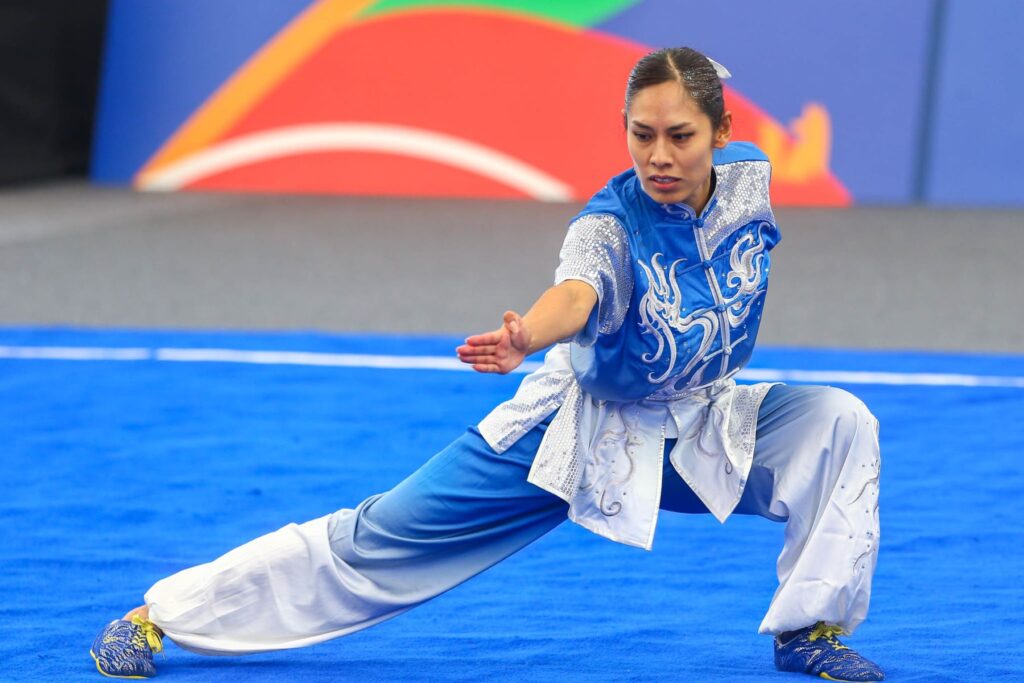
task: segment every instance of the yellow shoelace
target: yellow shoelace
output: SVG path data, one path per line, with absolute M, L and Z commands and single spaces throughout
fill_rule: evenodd
M 849 648 L 838 641 L 837 637 L 844 634 L 844 630 L 840 627 L 834 625 L 830 625 L 823 622 L 819 622 L 808 636 L 808 640 L 812 642 L 820 638 L 824 638 L 838 650 L 847 650 Z
M 162 634 L 156 626 L 151 622 L 143 619 L 137 615 L 132 616 L 132 624 L 142 628 L 133 635 L 133 644 L 137 647 L 142 647 L 144 643 L 155 653 L 162 652 Z

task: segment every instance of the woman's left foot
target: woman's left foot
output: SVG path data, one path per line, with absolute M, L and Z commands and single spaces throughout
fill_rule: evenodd
M 857 682 L 884 680 L 884 673 L 877 665 L 841 643 L 837 637 L 843 633 L 841 628 L 820 622 L 812 626 L 774 638 L 775 665 L 778 670 L 805 673 L 829 680 Z

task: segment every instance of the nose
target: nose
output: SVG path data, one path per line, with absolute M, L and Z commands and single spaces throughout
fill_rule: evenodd
M 668 144 L 664 139 L 659 137 L 655 142 L 651 151 L 650 164 L 659 169 L 668 167 L 672 163 L 668 148 Z

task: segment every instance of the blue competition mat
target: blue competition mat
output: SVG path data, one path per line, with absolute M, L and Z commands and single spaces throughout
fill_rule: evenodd
M 290 522 L 311 519 L 390 488 L 513 391 L 522 376 L 491 377 L 450 370 L 456 338 L 6 329 L 0 331 L 0 437 L 2 444 L 0 578 L 0 680 L 100 680 L 87 649 L 102 624 L 136 605 L 153 581 Z M 770 640 L 755 633 L 775 587 L 774 566 L 784 527 L 764 520 L 736 517 L 721 526 L 710 517 L 663 514 L 652 553 L 608 542 L 568 523 L 482 576 L 395 620 L 314 648 L 239 658 L 200 657 L 169 646 L 157 659 L 161 680 L 174 681 L 671 681 L 804 680 L 773 671 Z M 1024 514 L 1024 357 L 760 349 L 750 376 L 809 377 L 849 389 L 862 398 L 882 422 L 882 545 L 870 618 L 849 642 L 885 667 L 891 681 L 1024 680 Z

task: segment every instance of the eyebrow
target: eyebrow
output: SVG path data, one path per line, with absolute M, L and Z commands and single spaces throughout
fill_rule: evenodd
M 692 123 L 688 122 L 678 124 L 674 125 L 667 128 L 669 132 L 688 127 L 693 125 Z M 645 129 L 650 130 L 654 130 L 654 127 L 637 121 L 632 121 L 631 123 L 636 126 Z

